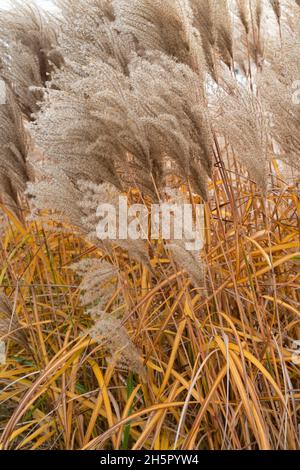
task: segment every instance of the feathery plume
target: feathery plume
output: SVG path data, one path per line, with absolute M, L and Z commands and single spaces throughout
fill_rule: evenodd
M 250 23 L 248 6 L 244 0 L 236 0 L 237 6 L 237 10 L 238 16 L 244 28 L 247 35 L 249 34 L 250 30 Z
M 144 369 L 141 355 L 128 334 L 120 319 L 112 315 L 109 315 L 95 308 L 92 315 L 93 315 L 94 323 L 89 332 L 91 337 L 107 348 L 111 361 L 118 364 L 118 366 L 126 370 L 130 370 L 142 376 L 144 375 Z
M 232 81 L 229 86 L 231 91 L 225 94 L 221 92 L 217 99 L 217 104 L 214 110 L 214 120 L 216 128 L 222 135 L 226 136 L 227 140 L 233 148 L 235 153 L 248 170 L 250 176 L 258 185 L 261 189 L 266 189 L 269 154 L 268 118 L 259 100 L 242 85 L 238 85 Z
M 203 285 L 204 277 L 204 268 L 202 263 L 200 259 L 200 255 L 199 251 L 194 251 L 186 250 L 182 241 L 174 241 L 171 243 L 166 244 L 166 248 L 170 253 L 173 259 L 180 268 L 185 270 L 191 278 L 192 281 L 196 288 L 200 286 L 198 285 Z
M 223 61 L 229 68 L 231 68 L 233 57 L 233 43 L 232 24 L 230 12 L 228 2 L 228 0 L 218 0 L 217 15 L 216 24 L 217 22 L 217 42 L 219 51 Z
M 48 159 L 63 169 L 71 180 L 75 182 L 78 177 L 95 183 L 108 182 L 120 190 L 135 187 L 154 198 L 163 178 L 163 158 L 166 154 L 178 167 L 186 179 L 190 180 L 196 191 L 205 197 L 206 193 L 206 177 L 210 174 L 212 166 L 212 140 L 202 93 L 197 76 L 188 66 L 180 64 L 160 53 L 150 53 L 144 58 L 136 57 L 130 64 L 128 77 L 108 64 L 101 62 L 85 68 L 87 76 L 68 83 L 68 92 L 48 90 L 49 97 L 37 122 L 31 127 L 35 140 Z
M 19 196 L 25 189 L 28 178 L 28 170 L 26 160 L 28 149 L 28 139 L 25 131 L 21 112 L 16 102 L 14 95 L 9 86 L 5 85 L 5 103 L 0 106 L 0 189 L 2 202 L 6 203 L 11 211 L 20 217 L 19 206 Z
M 203 61 L 200 35 L 193 26 L 193 13 L 188 0 L 166 0 L 162 2 L 159 0 L 112 0 L 116 14 L 116 24 L 119 29 L 133 35 L 143 49 L 160 51 L 191 67 L 195 71 L 202 74 Z
M 57 36 L 55 28 L 46 14 L 42 14 L 33 3 L 24 5 L 24 2 L 14 1 L 12 3 L 14 8 L 7 11 L 1 11 L 0 20 L 0 51 L 1 55 L 0 66 L 0 74 L 10 85 L 16 96 L 21 109 L 28 119 L 32 119 L 32 114 L 38 110 L 39 106 L 38 104 L 43 95 L 41 90 L 50 79 L 55 68 L 63 66 L 63 58 L 56 48 L 57 42 Z
M 263 12 L 263 7 L 262 0 L 256 0 L 255 9 L 255 16 L 256 24 L 258 32 L 260 31 L 261 27 L 262 18 Z
M 277 20 L 277 21 L 280 26 L 281 16 L 281 8 L 280 1 L 278 0 L 269 0 L 269 2 L 273 10 Z
M 85 306 L 97 303 L 98 308 L 104 308 L 107 299 L 108 281 L 113 286 L 111 282 L 117 275 L 118 271 L 117 268 L 105 260 L 96 258 L 86 258 L 70 266 L 70 268 L 78 274 L 81 278 L 81 282 L 79 287 L 82 293 L 81 296 L 81 304 Z
M 191 0 L 191 5 L 193 12 L 193 23 L 201 35 L 202 46 L 208 69 L 213 79 L 217 82 L 216 61 L 215 57 L 216 51 L 217 32 L 216 17 L 216 0 Z

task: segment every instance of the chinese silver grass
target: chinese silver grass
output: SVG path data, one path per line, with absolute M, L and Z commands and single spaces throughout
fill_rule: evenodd
M 110 357 L 110 361 L 122 368 L 126 370 L 128 369 L 142 376 L 144 375 L 144 369 L 141 355 L 137 348 L 134 344 L 120 318 L 102 311 L 95 307 L 92 313 L 94 324 L 89 331 L 90 336 L 106 348 Z
M 42 89 L 50 79 L 52 74 L 56 67 L 60 67 L 63 63 L 63 59 L 61 55 L 56 49 L 57 42 L 56 29 L 50 19 L 46 14 L 40 12 L 34 3 L 25 4 L 22 2 L 14 1 L 12 2 L 13 9 L 6 11 L 1 11 L 0 22 L 0 51 L 1 55 L 0 66 L 0 75 L 9 83 L 13 90 L 23 113 L 31 120 L 33 114 L 38 110 L 38 103 L 42 98 Z
M 300 97 L 299 88 L 300 66 L 299 59 L 300 37 L 300 12 L 298 7 L 295 5 L 287 11 L 291 14 L 290 21 L 287 25 L 282 26 L 282 46 L 280 50 L 276 50 L 274 44 L 270 42 L 267 52 L 267 59 L 270 65 L 264 68 L 259 80 L 258 84 L 261 96 L 261 100 L 266 110 L 271 117 L 270 134 L 274 142 L 279 145 L 280 159 L 290 166 L 298 170 L 300 169 Z
M 180 62 L 188 65 L 201 76 L 203 71 L 203 56 L 201 44 L 201 37 L 197 31 L 193 26 L 193 12 L 188 0 L 166 0 L 162 2 L 158 0 L 112 0 L 113 5 L 116 13 L 116 25 L 120 30 L 132 34 L 137 40 L 140 47 L 146 50 L 153 50 L 162 52 L 174 58 Z
M 258 32 L 260 32 L 261 28 L 262 19 L 263 13 L 263 1 L 261 0 L 256 0 L 255 5 L 255 19 Z
M 217 43 L 219 52 L 223 61 L 227 66 L 229 68 L 231 68 L 233 61 L 233 32 L 229 0 L 218 0 L 217 5 L 216 26 L 217 24 Z
M 13 93 L 9 86 L 5 86 L 5 104 L 0 105 L 0 189 L 2 202 L 6 203 L 10 210 L 19 216 L 19 197 L 25 189 L 28 178 L 28 169 L 26 161 L 28 150 L 28 138 L 23 124 L 22 115 Z
M 116 208 L 117 222 L 118 220 L 118 208 L 120 192 L 113 186 L 107 183 L 100 184 L 98 185 L 89 181 L 80 180 L 73 182 L 66 174 L 63 170 L 42 162 L 39 171 L 43 171 L 43 178 L 28 184 L 27 194 L 31 198 L 33 214 L 37 217 L 45 222 L 50 219 L 59 223 L 63 222 L 68 224 L 79 235 L 83 236 L 112 256 L 114 248 L 119 247 L 127 251 L 131 258 L 147 266 L 151 272 L 151 268 L 146 240 L 100 240 L 97 235 L 96 229 L 100 219 L 97 215 L 97 209 L 100 204 L 110 204 Z M 45 211 L 49 212 L 43 215 Z
M 109 361 L 112 361 L 122 368 L 128 369 L 142 375 L 144 374 L 141 356 L 122 323 L 122 319 L 118 316 L 105 310 L 106 306 L 113 294 L 118 274 L 117 268 L 103 259 L 92 258 L 88 259 L 84 259 L 70 266 L 81 278 L 81 282 L 79 287 L 81 292 L 81 304 L 86 307 L 86 313 L 93 319 L 93 324 L 89 331 L 90 336 L 106 348 L 109 355 Z
M 81 65 L 80 67 L 87 65 L 99 60 L 108 63 L 115 68 L 120 69 L 127 73 L 129 61 L 133 51 L 138 51 L 138 43 L 132 35 L 120 30 L 116 24 L 116 19 L 114 9 L 112 2 L 105 0 L 58 0 L 57 2 L 62 14 L 58 20 L 61 26 L 59 42 L 61 52 L 66 59 L 67 66 Z
M 109 132 L 108 121 L 104 122 L 97 118 L 101 104 L 93 96 L 89 99 L 61 92 L 60 93 L 50 90 L 50 104 L 46 104 L 36 123 L 32 127 L 32 133 L 41 151 L 45 153 L 49 162 L 64 170 L 71 180 L 84 179 L 99 183 L 103 181 L 109 182 L 120 188 L 121 184 L 117 174 L 114 162 L 111 157 L 114 148 L 118 149 L 116 142 L 115 146 L 112 139 L 114 127 Z M 100 144 L 101 130 L 103 133 L 103 152 Z M 100 108 L 103 113 L 107 115 L 105 109 Z M 107 128 L 108 135 L 104 132 Z
M 148 242 L 142 239 L 136 240 L 123 240 L 118 238 L 115 240 L 99 240 L 96 232 L 96 228 L 99 221 L 97 214 L 98 205 L 107 203 L 111 205 L 115 208 L 116 219 L 116 224 L 117 232 L 119 229 L 119 197 L 122 194 L 111 185 L 106 183 L 97 185 L 88 181 L 79 181 L 78 183 L 82 193 L 82 199 L 77 202 L 83 213 L 81 220 L 81 224 L 84 229 L 89 240 L 99 246 L 103 246 L 110 255 L 112 255 L 112 251 L 115 247 L 119 247 L 127 251 L 130 257 L 139 262 L 147 266 L 151 272 L 151 268 L 148 251 L 147 243 Z
M 107 291 L 111 292 L 110 286 L 115 289 L 113 282 L 117 276 L 118 272 L 117 268 L 106 260 L 95 258 L 85 258 L 69 267 L 76 272 L 81 278 L 81 282 L 79 286 L 81 293 L 81 304 L 85 306 L 96 303 L 98 307 L 100 306 L 104 308 L 107 297 Z
M 282 13 L 281 7 L 280 0 L 269 0 L 269 2 L 274 13 L 277 21 L 280 26 L 281 17 L 281 13 Z
M 278 79 L 278 76 L 270 71 L 263 73 L 261 81 L 261 88 L 265 105 L 271 117 L 270 133 L 274 142 L 279 145 L 279 158 L 287 164 L 295 169 L 300 170 L 300 105 L 293 101 L 293 88 L 287 88 L 285 84 Z
M 237 12 L 239 18 L 244 29 L 246 34 L 248 35 L 250 31 L 250 16 L 249 7 L 248 3 L 243 0 L 236 0 Z
M 44 216 L 47 220 L 51 216 L 51 220 L 59 223 L 64 222 L 69 224 L 78 232 L 83 230 L 83 226 L 81 222 L 84 213 L 79 207 L 78 203 L 82 198 L 82 194 L 78 185 L 70 179 L 62 169 L 47 162 L 33 162 L 34 168 L 37 176 L 35 182 L 28 182 L 26 193 L 31 201 L 32 209 L 32 214 L 35 218 L 38 214 L 41 219 L 40 215 L 44 210 L 51 212 Z
M 192 0 L 190 1 L 193 12 L 193 23 L 199 32 L 201 36 L 203 50 L 208 69 L 211 75 L 216 82 L 217 80 L 215 50 L 217 38 L 216 15 L 216 0 Z
M 268 10 L 266 0 L 252 0 L 251 2 L 247 2 L 240 0 L 236 0 L 236 13 L 239 20 L 236 24 L 235 31 L 235 36 L 234 40 L 235 44 L 235 59 L 239 64 L 241 70 L 246 77 L 251 78 L 252 86 L 255 86 L 255 76 L 257 68 L 262 68 L 265 59 L 264 52 L 265 40 L 273 29 L 268 23 L 269 19 L 267 15 L 269 10 Z
M 174 240 L 170 243 L 167 243 L 165 246 L 169 253 L 170 253 L 173 260 L 180 268 L 185 270 L 190 277 L 195 287 L 203 286 L 205 273 L 204 270 L 204 266 L 200 258 L 200 250 L 196 250 L 192 251 L 186 249 L 185 245 L 185 241 L 179 240 Z
M 6 295 L 1 293 L 0 296 L 0 341 L 3 337 L 5 342 L 10 339 L 11 339 L 22 347 L 27 347 L 26 335 L 22 329 L 19 321 L 14 311 L 13 306 L 10 301 Z
M 220 92 L 216 101 L 216 105 L 212 112 L 216 131 L 226 137 L 235 154 L 239 159 L 248 171 L 250 177 L 261 189 L 266 190 L 268 172 L 270 157 L 269 118 L 259 99 L 257 98 L 243 86 L 232 81 L 229 85 L 226 93 Z
M 204 233 L 203 226 L 198 226 L 205 221 L 198 220 L 198 225 L 194 227 L 201 232 L 196 234 L 189 232 L 187 225 L 183 227 L 183 235 L 182 239 L 178 239 L 175 237 L 176 221 L 175 215 L 171 215 L 171 227 L 170 240 L 165 240 L 165 247 L 172 259 L 180 269 L 184 269 L 190 278 L 195 287 L 202 287 L 205 282 L 205 267 L 201 257 L 201 248 L 196 247 L 197 242 L 201 244 L 203 241 Z M 167 203 L 178 205 L 190 204 L 190 196 L 176 189 L 166 188 Z
M 129 77 L 107 64 L 101 62 L 89 67 L 87 76 L 83 78 L 79 77 L 70 85 L 68 92 L 49 90 L 49 97 L 37 122 L 32 127 L 35 140 L 48 159 L 62 168 L 72 181 L 79 177 L 97 183 L 106 181 L 121 189 L 136 187 L 154 198 L 163 178 L 163 158 L 166 154 L 176 164 L 182 173 L 202 196 L 206 198 L 206 177 L 210 174 L 212 166 L 212 140 L 202 93 L 198 86 L 197 75 L 192 72 L 190 68 L 163 55 L 153 53 L 144 58 L 136 57 L 130 64 Z
M 122 368 L 128 369 L 142 375 L 144 373 L 141 356 L 125 328 L 120 317 L 115 314 L 105 310 L 106 306 L 113 294 L 118 276 L 118 269 L 107 261 L 102 259 L 91 258 L 82 260 L 69 267 L 81 277 L 81 282 L 79 287 L 81 291 L 81 304 L 87 308 L 86 313 L 90 315 L 93 321 L 93 324 L 89 331 L 90 336 L 106 348 L 109 355 L 109 361 L 112 361 Z

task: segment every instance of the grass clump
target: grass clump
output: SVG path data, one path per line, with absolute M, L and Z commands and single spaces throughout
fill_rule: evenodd
M 158 450 L 189 449 L 299 449 L 299 366 L 297 344 L 300 339 L 299 280 L 300 239 L 299 228 L 299 108 L 293 99 L 294 83 L 298 77 L 299 9 L 295 2 L 226 2 L 131 0 L 60 0 L 58 18 L 48 17 L 31 5 L 2 15 L 0 21 L 1 76 L 5 80 L 8 100 L 0 109 L 1 260 L 0 277 L 0 338 L 1 344 L 0 439 L 1 449 L 154 449 Z M 100 242 L 96 237 L 97 207 L 101 202 L 115 203 L 120 195 L 127 195 L 131 204 L 165 201 L 169 188 L 189 203 L 204 203 L 206 243 L 200 253 L 187 253 L 181 246 L 161 240 Z M 29 56 L 26 71 L 22 61 Z

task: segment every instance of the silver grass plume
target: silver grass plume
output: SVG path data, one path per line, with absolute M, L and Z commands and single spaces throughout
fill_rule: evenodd
M 270 5 L 273 10 L 276 17 L 276 19 L 279 25 L 280 25 L 281 17 L 281 12 L 282 14 L 280 0 L 269 0 Z
M 245 31 L 246 35 L 248 35 L 250 31 L 250 15 L 248 3 L 247 3 L 243 0 L 236 0 L 238 16 Z
M 87 312 L 91 317 L 94 322 L 89 331 L 90 336 L 105 347 L 108 351 L 110 357 L 110 361 L 117 363 L 119 367 L 131 370 L 139 374 L 143 375 L 144 371 L 140 354 L 126 330 L 120 318 L 114 314 L 105 311 L 106 304 L 112 296 L 118 272 L 117 268 L 103 259 L 91 258 L 93 259 L 84 259 L 70 267 L 82 278 L 79 288 L 82 291 L 81 300 L 82 305 L 87 306 Z
M 130 370 L 144 377 L 144 369 L 141 355 L 131 339 L 121 319 L 111 314 L 109 315 L 95 307 L 92 313 L 94 324 L 89 331 L 90 336 L 102 345 L 107 348 L 110 357 L 108 359 L 115 364 L 125 370 Z
M 24 127 L 22 115 L 13 93 L 9 86 L 5 85 L 5 103 L 0 105 L 0 189 L 1 199 L 15 215 L 20 216 L 19 205 L 19 197 L 25 189 L 29 176 L 28 166 L 26 161 L 28 150 L 28 138 Z
M 217 81 L 216 62 L 216 48 L 217 36 L 216 13 L 216 0 L 192 0 L 190 1 L 193 12 L 193 23 L 199 32 L 201 36 L 203 50 L 208 69 L 208 70 L 215 81 Z
M 81 304 L 84 306 L 96 305 L 104 309 L 108 298 L 107 299 L 108 291 L 111 295 L 111 289 L 115 290 L 115 277 L 117 279 L 118 269 L 106 260 L 97 258 L 85 258 L 69 267 L 80 276 L 81 280 L 79 287 L 81 294 Z
M 155 197 L 156 188 L 160 187 L 163 176 L 162 156 L 167 155 L 177 165 L 185 179 L 189 179 L 197 192 L 206 197 L 206 177 L 210 174 L 212 166 L 212 140 L 202 93 L 197 76 L 187 65 L 179 64 L 161 53 L 149 53 L 143 58 L 137 57 L 130 62 L 129 76 L 102 61 L 83 68 L 87 76 L 75 79 L 65 85 L 67 91 L 48 90 L 49 96 L 37 121 L 32 126 L 33 135 L 38 145 L 50 161 L 63 169 L 71 180 L 75 181 L 79 178 L 89 180 L 95 183 L 108 182 L 120 189 L 135 187 Z M 61 88 L 63 86 L 62 78 L 58 78 Z
M 219 52 L 224 63 L 230 68 L 231 68 L 233 61 L 233 36 L 232 23 L 229 2 L 228 0 L 218 0 L 217 4 L 216 15 L 217 37 L 217 43 Z
M 166 241 L 165 248 L 171 256 L 171 259 L 177 264 L 180 269 L 184 269 L 186 273 L 190 276 L 192 282 L 196 287 L 203 286 L 205 279 L 205 266 L 201 259 L 201 248 L 197 249 L 196 246 L 196 238 L 195 233 L 191 233 L 187 232 L 187 226 L 184 230 L 184 237 L 180 240 L 175 237 L 175 224 L 176 222 L 174 216 L 171 219 L 172 230 L 170 240 Z M 168 203 L 175 204 L 190 204 L 190 199 L 187 194 L 175 189 L 175 190 L 168 188 L 167 187 L 166 194 L 168 198 Z M 204 227 L 197 227 L 202 233 L 203 238 L 204 236 Z M 187 243 L 190 244 L 190 249 L 187 249 Z M 197 240 L 201 242 L 201 237 Z M 191 249 L 193 244 L 195 249 Z M 198 238 L 201 234 L 197 234 Z
M 41 13 L 34 3 L 25 4 L 18 1 L 11 1 L 13 8 L 7 11 L 1 11 L 0 20 L 0 75 L 9 83 L 13 90 L 23 113 L 31 120 L 33 114 L 38 110 L 38 103 L 42 98 L 42 89 L 50 79 L 54 69 L 63 65 L 63 59 L 60 53 L 56 50 L 57 40 L 56 29 L 50 19 L 45 13 Z
M 116 207 L 118 206 L 118 199 L 121 194 L 115 187 L 107 183 L 100 184 L 98 185 L 89 181 L 79 180 L 75 183 L 67 176 L 65 172 L 54 165 L 43 162 L 40 163 L 39 174 L 43 173 L 43 177 L 37 177 L 36 183 L 28 183 L 27 194 L 32 199 L 33 217 L 37 217 L 47 223 L 49 218 L 59 224 L 63 222 L 71 227 L 79 236 L 83 236 L 111 256 L 113 255 L 113 250 L 117 247 L 126 250 L 131 258 L 145 265 L 151 272 L 151 267 L 147 247 L 147 243 L 143 240 L 118 240 L 114 241 L 106 240 L 103 241 L 98 239 L 96 229 L 99 219 L 96 215 L 99 204 L 108 203 Z
M 202 286 L 204 281 L 204 266 L 201 261 L 200 256 L 200 250 L 191 251 L 185 249 L 185 241 L 174 241 L 165 245 L 166 249 L 168 250 L 172 257 L 172 258 L 180 268 L 185 270 L 187 272 L 196 288 L 197 287 Z
M 203 50 L 207 65 L 208 70 L 214 80 L 218 82 L 218 68 L 219 60 L 223 61 L 230 69 L 232 65 L 233 55 L 233 33 L 229 5 L 227 0 L 190 0 L 191 6 L 193 10 L 194 18 L 194 24 L 201 36 Z
M 112 0 L 113 5 L 116 13 L 116 25 L 122 31 L 132 34 L 136 39 L 140 47 L 145 50 L 152 50 L 159 51 L 166 54 L 180 62 L 188 65 L 196 72 L 202 75 L 203 71 L 203 56 L 201 44 L 201 37 L 197 30 L 193 25 L 193 12 L 188 0 L 165 0 L 162 2 L 159 0 Z
M 107 240 L 101 241 L 98 238 L 96 232 L 96 227 L 99 221 L 99 219 L 96 214 L 98 206 L 103 203 L 108 203 L 114 206 L 116 210 L 117 222 L 119 219 L 119 213 L 118 209 L 119 197 L 121 194 L 115 187 L 107 183 L 97 185 L 88 181 L 80 181 L 78 182 L 82 195 L 82 199 L 77 202 L 77 206 L 79 206 L 83 214 L 81 218 L 82 227 L 85 229 L 88 239 L 95 244 L 105 249 L 106 252 L 111 256 L 113 256 L 113 251 L 117 246 L 127 251 L 130 257 L 146 266 L 151 272 L 151 268 L 147 245 L 147 241 L 139 239 L 140 240 L 124 240 L 118 239 L 114 241 Z M 117 231 L 119 228 L 118 223 L 117 225 Z
M 77 70 L 82 70 L 82 67 L 98 60 L 102 61 L 122 70 L 126 75 L 128 72 L 128 65 L 131 58 L 132 52 L 140 52 L 137 41 L 132 34 L 120 30 L 117 24 L 113 3 L 109 0 L 57 0 L 56 3 L 61 11 L 61 16 L 58 21 L 60 25 L 59 48 L 61 52 L 66 59 L 66 66 L 77 66 Z
M 271 117 L 270 134 L 273 140 L 279 147 L 279 158 L 284 161 L 287 165 L 298 170 L 300 169 L 300 116 L 299 93 L 297 94 L 300 71 L 299 53 L 300 45 L 300 10 L 295 3 L 288 2 L 284 11 L 285 15 L 288 19 L 281 27 L 282 38 L 281 39 L 282 45 L 279 51 L 271 40 L 265 53 L 268 66 L 264 67 L 258 83 L 262 102 L 266 110 Z
M 232 81 L 228 83 L 229 86 L 226 92 L 220 91 L 216 99 L 216 107 L 212 106 L 214 125 L 217 132 L 226 137 L 235 154 L 239 159 L 248 171 L 251 179 L 262 189 L 266 190 L 267 179 L 270 157 L 269 118 L 259 99 L 252 94 L 245 86 Z
M 81 218 L 85 215 L 78 205 L 78 201 L 82 200 L 82 194 L 78 185 L 71 180 L 62 169 L 54 165 L 43 161 L 39 162 L 31 161 L 36 175 L 36 182 L 28 182 L 26 192 L 28 199 L 31 200 L 33 218 L 38 217 L 46 221 L 50 218 L 58 224 L 64 222 L 71 225 L 74 231 L 78 233 L 81 231 L 85 232 L 84 228 L 81 222 Z M 50 212 L 43 217 L 43 211 L 50 211 Z
M 261 27 L 263 11 L 263 4 L 262 0 L 256 0 L 255 7 L 255 17 L 256 25 L 259 32 L 261 28 Z

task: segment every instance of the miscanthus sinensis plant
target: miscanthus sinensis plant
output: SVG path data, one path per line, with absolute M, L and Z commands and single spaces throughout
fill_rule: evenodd
M 54 274 L 53 265 L 61 263 L 80 278 L 81 305 L 87 314 L 75 333 L 87 348 L 92 343 L 109 357 L 107 374 L 117 368 L 117 376 L 128 370 L 141 377 L 142 384 L 152 382 L 154 374 L 166 369 L 166 376 L 149 391 L 143 384 L 143 397 L 136 402 L 153 403 L 153 397 L 164 400 L 168 380 L 173 376 L 179 380 L 167 397 L 171 404 L 187 388 L 181 415 L 168 422 L 167 432 L 173 445 L 184 448 L 205 448 L 249 448 L 253 445 L 262 448 L 297 448 L 295 402 L 290 403 L 277 384 L 283 380 L 287 395 L 293 383 L 286 370 L 282 329 L 272 330 L 280 314 L 278 305 L 294 315 L 297 310 L 296 293 L 290 307 L 285 298 L 277 303 L 276 276 L 282 276 L 280 260 L 272 258 L 282 249 L 282 259 L 294 259 L 285 250 L 295 248 L 293 225 L 281 224 L 279 213 L 286 220 L 295 215 L 288 193 L 288 185 L 281 186 L 278 169 L 283 164 L 299 172 L 300 132 L 300 95 L 297 88 L 300 78 L 300 8 L 298 0 L 57 0 L 58 13 L 54 16 L 41 11 L 31 2 L 12 2 L 12 9 L 0 14 L 0 77 L 4 84 L 6 99 L 0 106 L 0 181 L 1 207 L 14 220 L 23 237 L 17 247 L 30 240 L 30 251 L 36 242 L 38 258 L 46 230 L 55 228 L 57 237 L 66 237 L 68 249 L 59 251 L 59 260 L 51 258 L 49 249 L 37 276 L 48 286 L 49 271 L 58 287 L 62 278 Z M 100 241 L 96 235 L 97 208 L 102 202 L 116 205 L 120 195 L 128 195 L 130 203 L 141 203 L 148 207 L 152 202 L 170 201 L 168 187 L 189 203 L 205 203 L 206 240 L 203 251 L 189 252 L 176 240 Z M 102 402 L 100 394 L 85 430 L 85 416 L 75 417 L 80 448 L 98 448 L 106 438 L 96 425 Z M 202 358 L 204 370 L 211 344 L 232 362 L 206 378 L 205 386 L 196 390 L 198 359 Z M 3 296 L 3 335 L 8 338 L 13 325 L 16 343 L 24 345 L 23 331 L 17 320 L 8 325 L 7 317 L 16 311 Z M 204 425 L 202 439 L 196 438 L 203 415 L 189 408 L 191 396 L 208 412 L 217 434 L 215 442 Z M 163 423 L 164 411 L 160 411 L 144 433 L 131 432 L 136 447 L 147 445 L 157 423 Z M 164 359 L 155 351 L 160 338 L 152 340 L 155 330 L 168 331 L 176 323 L 182 310 L 184 317 L 172 338 L 160 344 Z M 11 433 L 26 407 L 21 403 L 5 428 L 2 440 L 4 447 L 9 445 Z M 247 359 L 259 369 L 242 380 L 238 380 L 245 368 L 245 358 L 238 363 L 236 347 L 247 350 Z M 114 395 L 104 397 L 106 419 L 111 429 L 114 423 L 110 400 L 117 416 L 122 419 Z M 43 223 L 36 240 L 22 229 L 24 207 L 29 207 L 34 217 L 28 222 L 33 231 Z M 179 359 L 194 375 L 187 380 L 175 372 L 176 351 L 182 346 Z M 212 393 L 221 386 L 218 401 L 228 401 L 221 413 L 207 398 L 205 387 Z M 239 393 L 230 400 L 229 383 L 222 385 L 229 366 Z M 55 352 L 68 343 L 69 331 L 57 345 L 42 346 L 43 361 L 52 347 Z M 252 244 L 257 263 L 238 245 L 240 237 Z M 23 276 L 13 276 L 14 271 L 5 267 L 1 277 L 19 285 Z M 62 415 L 59 422 L 66 420 L 65 447 L 72 447 L 70 420 Z M 21 258 L 22 274 L 34 277 L 35 267 Z M 3 247 L 7 267 L 14 256 L 6 257 L 11 237 L 7 235 Z M 270 343 L 274 370 L 263 362 Z M 97 364 L 90 362 L 102 388 L 106 386 Z M 42 292 L 54 311 L 61 310 L 49 293 Z M 265 400 L 274 395 L 268 406 L 259 402 L 256 394 L 263 389 Z M 191 366 L 191 349 L 201 343 L 195 364 Z M 32 295 L 34 313 L 46 303 Z M 80 261 L 74 256 L 83 239 L 86 246 Z M 262 288 L 256 276 L 272 273 Z M 114 448 L 121 447 L 121 426 L 119 436 L 111 438 Z M 279 288 L 297 282 L 297 276 L 280 283 Z M 279 233 L 276 247 L 271 244 L 272 230 Z M 264 309 L 274 300 L 275 306 L 268 317 Z M 134 295 L 139 288 L 145 297 L 138 301 Z M 133 400 L 125 406 L 125 420 L 133 404 Z M 80 308 L 70 293 L 72 309 Z M 142 316 L 128 327 L 128 322 L 137 314 Z M 250 337 L 253 341 L 250 353 L 245 346 Z M 188 324 L 189 320 L 197 324 L 197 334 Z M 190 420 L 192 424 L 189 433 L 183 424 Z M 284 337 L 287 342 L 295 320 Z M 149 360 L 154 371 L 147 376 Z M 31 403 L 30 390 L 23 400 Z M 191 338 L 191 345 L 185 348 L 186 337 Z M 236 255 L 234 267 L 231 263 L 232 252 Z M 257 387 L 253 385 L 257 377 L 262 379 Z M 178 282 L 177 291 L 172 290 L 174 281 Z M 257 291 L 264 305 L 256 297 Z
M 269 37 L 262 21 L 268 2 L 256 1 L 251 8 L 245 2 L 172 0 L 164 2 L 148 1 L 91 1 L 58 1 L 61 13 L 56 19 L 48 17 L 33 6 L 24 6 L 14 2 L 14 10 L 2 14 L 0 23 L 1 75 L 11 88 L 24 119 L 32 121 L 29 131 L 37 148 L 44 154 L 45 165 L 65 174 L 75 187 L 81 179 L 97 184 L 110 183 L 121 191 L 134 187 L 153 198 L 157 198 L 166 184 L 166 157 L 172 173 L 178 177 L 178 182 L 189 185 L 190 189 L 206 200 L 207 196 L 207 178 L 212 176 L 213 163 L 218 163 L 218 140 L 225 137 L 231 149 L 242 161 L 252 179 L 262 188 L 267 184 L 268 163 L 273 156 L 272 142 L 280 145 L 280 158 L 297 167 L 297 109 L 291 106 L 292 85 L 298 79 L 297 54 L 299 41 L 298 6 L 293 1 L 270 2 L 280 29 L 280 52 L 275 54 L 277 37 Z M 292 129 L 293 138 L 289 139 L 284 129 Z M 60 191 L 56 191 L 57 198 L 62 199 L 63 183 Z M 285 22 L 281 25 L 282 14 Z

